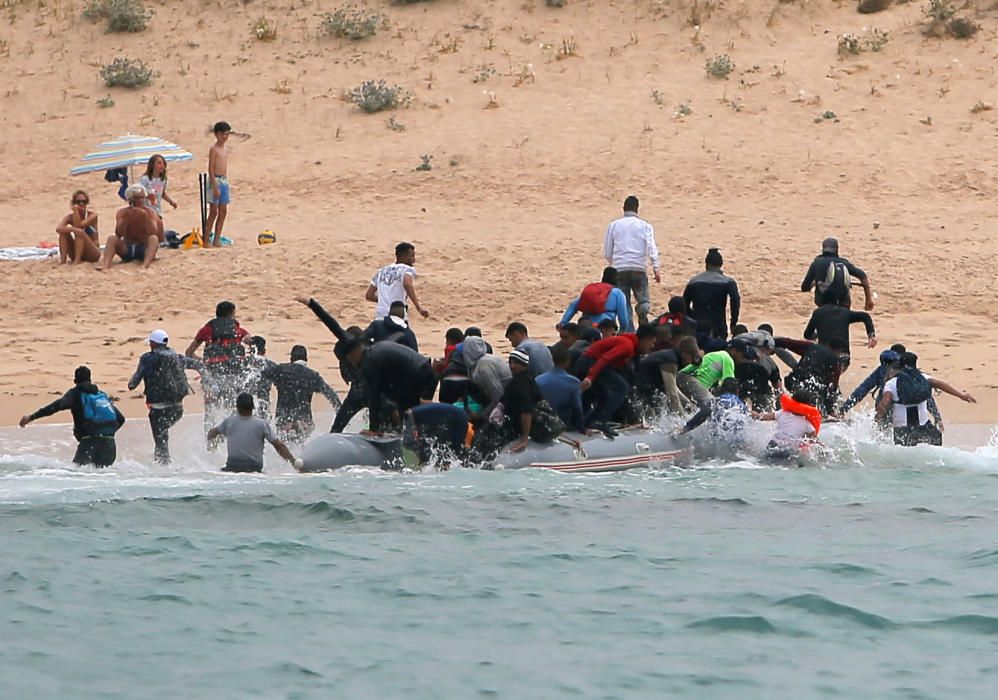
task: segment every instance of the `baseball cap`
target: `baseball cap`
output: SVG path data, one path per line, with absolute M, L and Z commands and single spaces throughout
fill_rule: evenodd
M 822 252 L 828 252 L 837 253 L 839 249 L 839 244 L 836 238 L 832 237 L 828 237 L 822 241 Z
M 891 364 L 898 362 L 901 358 L 900 354 L 893 350 L 888 349 L 881 352 L 879 358 L 880 364 L 884 365 Z
M 150 333 L 147 342 L 154 343 L 161 345 L 166 345 L 168 342 L 168 335 L 165 330 L 157 329 Z

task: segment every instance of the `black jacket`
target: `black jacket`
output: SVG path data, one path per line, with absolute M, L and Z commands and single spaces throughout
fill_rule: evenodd
M 689 317 L 695 320 L 699 331 L 705 331 L 718 338 L 726 338 L 728 334 L 728 326 L 725 319 L 727 306 L 730 299 L 730 323 L 732 327 L 738 322 L 740 311 L 740 295 L 736 281 L 719 270 L 707 270 L 690 279 L 683 293 L 683 297 L 689 310 Z
M 265 369 L 262 375 L 265 380 L 271 381 L 277 390 L 277 400 L 274 419 L 279 423 L 285 421 L 297 421 L 301 420 L 312 421 L 311 401 L 315 393 L 322 393 L 334 408 L 339 408 L 341 402 L 335 391 L 330 387 L 317 371 L 310 368 L 304 362 L 290 362 L 272 366 Z
M 415 395 L 417 400 L 411 405 L 418 405 L 418 396 L 424 388 L 423 383 L 434 378 L 429 359 L 408 347 L 397 343 L 387 342 L 377 344 L 365 349 L 360 368 L 361 377 L 368 390 L 370 422 L 371 426 L 381 426 L 385 424 L 384 400 L 388 398 L 397 402 L 403 410 L 410 407 L 401 404 L 410 403 L 410 399 Z
M 418 352 L 418 342 L 415 334 L 408 325 L 404 327 L 400 326 L 388 317 L 372 322 L 365 331 L 364 339 L 371 343 L 386 341 L 392 341 L 406 346 Z
M 843 263 L 851 276 L 861 280 L 866 279 L 866 273 L 846 259 L 831 253 L 823 253 L 814 259 L 808 269 L 804 279 L 801 284 L 801 291 L 806 292 L 814 288 L 814 297 L 816 306 L 820 306 L 825 302 L 824 294 L 818 289 L 818 282 L 824 281 L 827 275 L 829 265 L 838 262 Z
M 32 421 L 49 416 L 64 410 L 70 410 L 73 418 L 74 428 L 74 437 L 79 441 L 89 436 L 86 423 L 82 414 L 83 409 L 80 397 L 81 393 L 93 394 L 99 391 L 99 387 L 91 382 L 86 382 L 77 385 L 70 389 L 59 399 L 39 409 L 29 416 Z M 125 423 L 125 418 L 115 406 L 114 408 L 119 428 Z
M 825 304 L 814 310 L 804 333 L 804 338 L 810 340 L 817 340 L 824 343 L 831 339 L 837 339 L 844 343 L 848 353 L 850 337 L 849 326 L 853 323 L 860 322 L 864 324 L 868 337 L 875 337 L 875 330 L 872 318 L 866 311 L 854 311 L 836 304 Z

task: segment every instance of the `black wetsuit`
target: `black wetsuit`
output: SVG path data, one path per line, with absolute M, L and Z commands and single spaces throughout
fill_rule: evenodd
M 804 338 L 810 340 L 817 340 L 823 343 L 836 339 L 844 343 L 845 353 L 849 353 L 850 332 L 849 328 L 852 323 L 864 323 L 868 338 L 875 336 L 875 329 L 871 315 L 864 311 L 853 311 L 848 308 L 835 304 L 825 304 L 815 309 L 804 332 Z
M 776 338 L 776 346 L 788 349 L 802 357 L 797 365 L 786 378 L 785 385 L 788 391 L 793 392 L 800 388 L 808 389 L 815 394 L 816 404 L 823 414 L 827 415 L 832 412 L 839 392 L 838 386 L 842 367 L 842 358 L 838 353 L 823 345 L 809 341 L 784 338 Z
M 698 333 L 705 333 L 717 338 L 728 338 L 728 329 L 726 314 L 727 305 L 730 299 L 730 323 L 732 327 L 738 322 L 740 311 L 740 295 L 736 281 L 718 269 L 711 269 L 701 273 L 690 279 L 684 291 L 683 297 L 689 310 L 689 317 L 696 321 Z
M 769 369 L 761 363 L 751 362 L 744 362 L 736 364 L 735 376 L 739 384 L 739 395 L 742 400 L 750 400 L 754 410 L 770 410 L 773 405 L 773 389 L 771 383 L 771 374 Z
M 389 425 L 389 416 L 385 406 L 385 399 L 394 401 L 400 413 L 420 404 L 422 398 L 431 399 L 436 386 L 436 378 L 429 359 L 407 347 L 396 343 L 377 343 L 366 349 L 360 366 L 361 372 L 368 389 L 370 429 L 374 431 L 384 431 Z
M 288 362 L 268 368 L 263 373 L 264 378 L 272 382 L 277 389 L 277 401 L 275 413 L 275 423 L 277 428 L 286 438 L 299 443 L 307 438 L 315 430 L 311 404 L 313 395 L 320 392 L 327 398 L 334 409 L 340 408 L 341 403 L 336 393 L 317 372 L 309 367 L 303 362 Z
M 834 303 L 839 300 L 832 298 L 826 298 L 825 294 L 820 291 L 818 284 L 826 279 L 829 265 L 839 262 L 844 264 L 850 276 L 862 280 L 867 279 L 864 271 L 853 264 L 848 260 L 835 254 L 824 252 L 812 261 L 801 284 L 801 291 L 805 292 L 814 287 L 814 299 L 815 305 L 820 307 L 826 303 Z M 848 298 L 844 301 L 849 302 Z
M 49 416 L 64 410 L 70 410 L 73 418 L 73 433 L 79 444 L 73 459 L 74 463 L 82 465 L 92 464 L 100 467 L 111 466 L 116 461 L 116 445 L 114 436 L 96 435 L 83 414 L 83 406 L 81 400 L 81 393 L 93 394 L 99 391 L 98 387 L 91 382 L 83 382 L 68 390 L 62 397 L 32 413 L 29 417 L 32 421 Z M 124 424 L 125 419 L 118 409 L 114 407 L 118 429 Z
M 361 370 L 349 362 L 338 344 L 334 348 L 334 353 L 340 364 L 341 376 L 350 387 L 348 392 L 335 416 L 330 432 L 335 433 L 343 432 L 353 417 L 362 410 L 368 406 L 368 390 Z M 315 299 L 310 299 L 307 306 L 325 326 L 331 331 L 338 341 L 342 341 L 350 337 L 338 322 Z
M 255 400 L 254 414 L 268 420 L 270 404 L 271 392 L 273 381 L 264 375 L 278 365 L 275 361 L 261 355 L 251 355 L 246 358 L 246 373 L 245 391 L 253 396 Z

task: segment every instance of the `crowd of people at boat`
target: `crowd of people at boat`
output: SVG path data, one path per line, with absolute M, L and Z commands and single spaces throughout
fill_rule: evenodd
M 725 273 L 720 249 L 707 249 L 703 269 L 661 313 L 652 313 L 648 271 L 660 282 L 660 264 L 653 226 L 639 216 L 639 200 L 631 195 L 605 233 L 603 254 L 608 264 L 599 280 L 585 284 L 555 325 L 560 339 L 550 346 L 535 338 L 523 322 L 510 322 L 504 334 L 512 349 L 503 360 L 478 327 L 448 329 L 436 359 L 422 354 L 408 312 L 429 316 L 416 287 L 416 248 L 408 242 L 395 246 L 395 261 L 376 271 L 364 297 L 377 305 L 372 323 L 344 327 L 315 298 L 297 297 L 332 334 L 341 377 L 349 388 L 342 400 L 319 373 L 308 366 L 308 349 L 297 344 L 284 364 L 268 358 L 266 340 L 240 326 L 233 303 L 224 300 L 181 355 L 171 349 L 166 331 L 154 330 L 127 388 L 144 385 L 156 462 L 169 463 L 169 430 L 183 415 L 183 399 L 191 393 L 187 370 L 200 373 L 209 449 L 226 437 L 228 471 L 260 471 L 266 442 L 300 468 L 288 445 L 300 447 L 315 430 L 312 397 L 321 393 L 336 413 L 330 432 L 343 432 L 360 411 L 368 410 L 367 435 L 407 434 L 424 461 L 433 447 L 475 463 L 488 463 L 500 450 L 521 451 L 531 442 L 549 443 L 565 432 L 601 434 L 612 441 L 624 426 L 656 423 L 664 413 L 682 417 L 679 435 L 699 430 L 735 445 L 748 420 L 775 421 L 766 457 L 789 460 L 817 441 L 823 420 L 840 419 L 872 392 L 877 418 L 898 445 L 941 444 L 944 425 L 932 393 L 940 391 L 974 403 L 973 396 L 919 370 L 917 354 L 899 343 L 881 352 L 877 368 L 844 399 L 839 385 L 850 364 L 850 327 L 861 323 L 869 349 L 879 345 L 871 312 L 876 302 L 867 273 L 841 255 L 837 239 L 826 238 L 802 280 L 801 292 L 813 292 L 815 308 L 802 334 L 779 334 L 767 323 L 752 329 L 741 323 L 741 299 L 736 281 Z M 114 434 L 125 419 L 93 382 L 89 368 L 80 366 L 66 395 L 22 419 L 21 425 L 62 410 L 71 410 L 79 446 L 74 462 L 104 466 L 115 460 Z M 864 289 L 865 311 L 852 311 L 852 286 Z M 86 218 L 66 224 L 80 229 Z

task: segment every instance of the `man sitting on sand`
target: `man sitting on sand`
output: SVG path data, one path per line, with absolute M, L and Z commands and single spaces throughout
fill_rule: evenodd
M 142 269 L 147 269 L 155 259 L 160 243 L 164 240 L 163 223 L 146 205 L 147 193 L 142 185 L 132 185 L 126 189 L 125 195 L 128 206 L 118 210 L 116 214 L 115 234 L 109 236 L 104 253 L 102 270 L 109 270 L 115 254 L 119 256 L 123 262 L 142 260 Z

